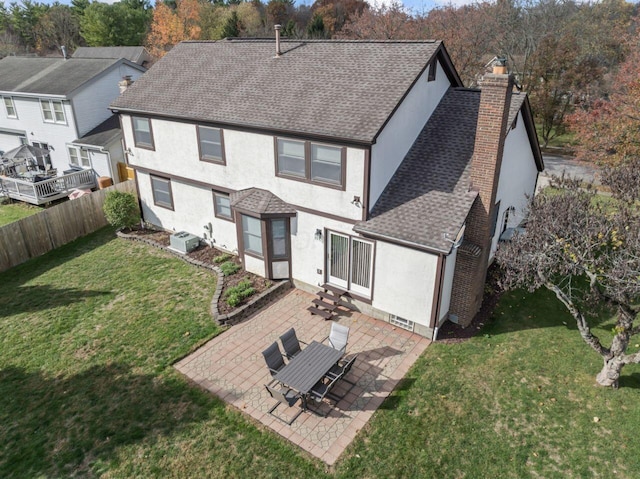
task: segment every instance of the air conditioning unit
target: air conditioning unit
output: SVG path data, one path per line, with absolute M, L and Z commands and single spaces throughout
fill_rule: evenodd
M 170 248 L 183 253 L 187 253 L 193 250 L 199 246 L 200 238 L 194 235 L 184 231 L 179 232 L 175 233 L 170 236 Z

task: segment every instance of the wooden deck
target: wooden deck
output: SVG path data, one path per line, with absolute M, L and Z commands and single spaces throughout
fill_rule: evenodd
M 67 197 L 76 189 L 91 189 L 96 187 L 96 178 L 93 170 L 84 170 L 55 177 L 37 182 L 7 177 L 0 177 L 0 191 L 5 195 L 11 198 L 36 205 L 40 205 L 48 203 L 55 200 Z

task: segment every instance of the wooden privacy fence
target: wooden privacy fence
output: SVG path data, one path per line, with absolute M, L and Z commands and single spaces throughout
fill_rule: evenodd
M 35 214 L 4 226 L 0 227 L 0 272 L 22 263 L 30 259 L 41 255 L 81 237 L 100 229 L 108 224 L 102 208 L 107 193 L 114 190 L 136 194 L 134 181 L 124 182 L 54 206 Z

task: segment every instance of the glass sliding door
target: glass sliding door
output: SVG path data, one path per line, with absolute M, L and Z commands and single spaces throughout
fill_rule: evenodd
M 366 297 L 371 297 L 372 287 L 373 259 L 373 243 L 362 239 L 329 231 L 327 235 L 327 282 Z

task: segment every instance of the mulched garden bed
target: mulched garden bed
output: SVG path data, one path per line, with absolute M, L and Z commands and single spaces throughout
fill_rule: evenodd
M 238 308 L 255 296 L 259 295 L 273 285 L 272 281 L 266 279 L 244 270 L 238 256 L 233 255 L 225 261 L 230 261 L 242 268 L 235 273 L 224 277 L 223 288 L 217 305 L 219 314 L 225 315 L 230 313 Z M 229 306 L 224 299 L 226 290 L 236 285 L 245 279 L 249 279 L 255 291 L 254 295 L 246 299 L 238 305 L 234 307 Z M 220 263 L 215 263 L 214 258 L 230 254 L 216 248 L 201 244 L 200 246 L 191 252 L 185 255 L 200 262 L 220 267 Z M 149 229 L 134 229 L 126 232 L 128 235 L 141 236 L 151 240 L 163 246 L 169 246 L 171 232 L 161 231 Z

